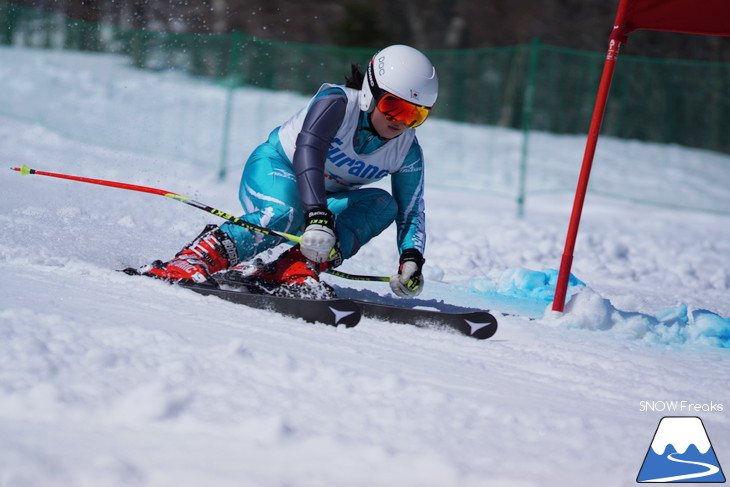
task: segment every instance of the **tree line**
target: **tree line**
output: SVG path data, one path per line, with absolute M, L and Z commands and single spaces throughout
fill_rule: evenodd
M 15 0 L 11 3 L 50 12 L 57 12 L 79 20 L 109 23 L 118 27 L 162 31 L 208 33 L 225 33 L 236 31 L 263 38 L 310 44 L 377 48 L 394 43 L 405 43 L 421 49 L 474 49 L 525 44 L 536 38 L 547 44 L 590 51 L 605 51 L 619 0 L 402 0 L 395 2 L 388 0 L 93 0 Z M 730 37 L 707 36 L 647 31 L 638 31 L 631 34 L 623 52 L 628 55 L 730 62 Z

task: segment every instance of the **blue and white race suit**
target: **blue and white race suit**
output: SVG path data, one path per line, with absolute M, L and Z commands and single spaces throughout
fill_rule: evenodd
M 397 225 L 397 244 L 400 252 L 411 247 L 423 253 L 426 242 L 423 193 L 424 189 L 424 164 L 422 151 L 415 136 L 415 129 L 409 129 L 398 137 L 388 140 L 379 137 L 370 123 L 369 114 L 360 111 L 358 99 L 359 91 L 339 85 L 324 84 L 306 107 L 289 120 L 272 131 L 267 141 L 257 147 L 246 162 L 240 184 L 239 197 L 245 213 L 240 219 L 271 229 L 292 234 L 301 234 L 304 229 L 304 210 L 319 200 L 336 216 L 336 228 L 343 258 L 350 258 L 366 243 L 379 234 L 395 221 Z M 295 167 L 297 138 L 314 103 L 324 99 L 346 102 L 344 113 L 334 135 L 321 136 L 329 145 L 320 161 L 307 162 L 324 179 L 323 184 L 298 185 Z M 259 253 L 280 243 L 280 239 L 255 232 L 226 222 L 220 227 L 236 244 L 241 260 L 247 260 Z M 391 194 L 379 188 L 360 188 L 383 178 L 391 174 Z

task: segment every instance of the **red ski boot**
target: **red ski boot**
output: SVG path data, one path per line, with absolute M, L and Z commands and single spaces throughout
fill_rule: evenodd
M 249 279 L 260 287 L 262 291 L 270 294 L 317 299 L 331 298 L 335 296 L 334 290 L 326 283 L 320 280 L 319 274 L 329 268 L 329 262 L 317 264 L 307 259 L 302 255 L 298 244 L 280 255 L 278 259 L 265 265 L 250 275 Z
M 221 230 L 215 225 L 208 225 L 198 237 L 190 244 L 179 252 L 173 259 L 166 263 L 155 261 L 150 268 L 141 270 L 141 274 L 173 282 L 191 282 L 202 283 L 208 281 L 213 274 L 237 264 L 239 259 L 234 242 Z

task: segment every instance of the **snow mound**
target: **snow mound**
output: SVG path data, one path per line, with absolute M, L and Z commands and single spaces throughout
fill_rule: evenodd
M 561 326 L 571 329 L 584 329 L 598 331 L 610 331 L 619 339 L 639 340 L 650 344 L 673 346 L 685 346 L 700 345 L 730 348 L 730 317 L 724 317 L 704 309 L 689 310 L 688 305 L 684 303 L 649 314 L 635 311 L 624 311 L 617 308 L 607 299 L 573 275 L 570 276 L 565 314 L 551 312 L 551 304 L 555 293 L 558 271 L 553 269 L 539 271 L 523 268 L 509 268 L 496 281 L 485 279 L 476 279 L 471 282 L 471 292 L 490 298 L 495 308 L 543 319 L 550 326 Z
M 511 268 L 504 272 L 499 280 L 497 289 L 499 292 L 517 297 L 526 297 L 537 298 L 549 301 L 553 301 L 558 275 L 558 270 L 552 269 L 543 272 L 520 268 Z M 577 286 L 586 286 L 583 282 L 571 274 L 568 286 L 569 290 L 575 291 Z
M 494 280 L 486 278 L 470 280 L 469 291 L 487 299 L 493 308 L 509 313 L 519 314 L 536 319 L 542 317 L 548 304 L 552 302 L 554 296 L 558 271 L 554 269 L 539 271 L 523 268 L 513 267 L 504 271 L 498 279 Z M 572 274 L 569 280 L 568 297 L 586 285 Z
M 623 311 L 616 308 L 609 300 L 602 297 L 595 291 L 588 287 L 573 296 L 566 306 L 566 313 L 560 316 L 546 313 L 546 321 L 570 328 L 581 328 L 593 330 L 610 331 L 621 337 L 639 340 L 652 344 L 674 346 L 700 345 L 730 348 L 730 318 L 725 318 L 709 311 L 700 309 L 689 311 L 686 304 L 680 303 L 673 307 L 659 311 L 652 315 L 638 312 Z

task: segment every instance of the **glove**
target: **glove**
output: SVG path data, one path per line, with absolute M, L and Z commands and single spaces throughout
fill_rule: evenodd
M 390 286 L 394 294 L 400 297 L 414 297 L 419 295 L 423 288 L 424 280 L 422 274 L 422 268 L 425 260 L 421 252 L 415 249 L 405 249 L 400 256 L 400 263 L 398 273 L 390 278 Z
M 306 223 L 305 230 L 301 239 L 301 253 L 308 259 L 317 263 L 329 262 L 333 248 L 337 245 L 337 236 L 335 230 L 335 217 L 327 208 L 318 210 L 312 210 L 306 213 Z

